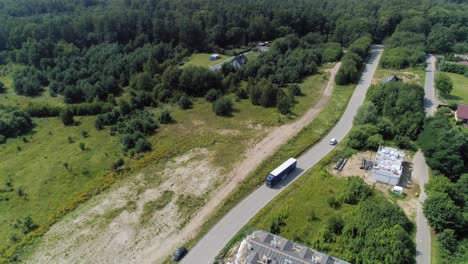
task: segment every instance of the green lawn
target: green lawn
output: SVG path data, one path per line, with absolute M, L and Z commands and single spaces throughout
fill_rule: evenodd
M 84 193 L 94 190 L 113 163 L 121 156 L 118 137 L 111 137 L 108 130 L 97 131 L 94 127 L 95 117 L 76 117 L 81 126 L 65 127 L 59 118 L 52 118 L 34 119 L 35 126 L 31 133 L 18 138 L 8 139 L 8 143 L 0 145 L 0 185 L 2 189 L 5 185 L 9 178 L 13 183 L 13 191 L 0 193 L 0 197 L 10 199 L 6 201 L 0 201 L 0 249 L 5 248 L 11 241 L 14 235 L 18 238 L 22 237 L 20 230 L 12 227 L 16 221 L 30 215 L 35 223 L 41 226 L 45 226 L 54 217 L 56 212 Z M 79 146 L 80 141 L 85 144 L 85 151 L 81 150 Z M 89 132 L 89 137 L 83 138 L 82 131 Z M 21 198 L 19 194 L 20 189 L 25 193 Z
M 460 74 L 450 73 L 446 73 L 451 79 L 453 83 L 453 89 L 450 95 L 444 99 L 447 103 L 466 104 L 468 104 L 468 78 L 467 78 Z
M 195 66 L 199 66 L 208 68 L 224 61 L 231 57 L 226 55 L 220 54 L 221 56 L 220 58 L 214 61 L 210 61 L 210 55 L 212 54 L 204 53 L 196 53 L 191 55 L 188 59 L 183 65 L 182 67 L 185 67 L 190 65 Z

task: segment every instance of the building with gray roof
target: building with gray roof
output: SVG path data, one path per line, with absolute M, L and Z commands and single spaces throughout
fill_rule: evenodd
M 371 177 L 376 181 L 384 183 L 391 185 L 398 185 L 403 171 L 403 160 L 405 156 L 403 152 L 397 149 L 383 146 L 379 146 L 379 148 L 371 172 Z
M 350 264 L 347 262 L 318 251 L 262 230 L 259 230 L 254 232 L 246 238 L 239 249 L 240 255 L 240 259 L 236 259 L 235 263 L 242 264 Z

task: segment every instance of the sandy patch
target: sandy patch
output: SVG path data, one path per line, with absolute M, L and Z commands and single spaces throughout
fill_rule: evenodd
M 218 180 L 220 168 L 214 168 L 210 163 L 211 153 L 204 149 L 194 149 L 183 155 L 167 162 L 161 172 L 162 182 L 159 186 L 153 187 L 144 179 L 143 175 L 138 175 L 121 186 L 107 192 L 79 208 L 72 214 L 52 227 L 50 231 L 45 235 L 43 241 L 27 263 L 148 263 L 149 258 L 159 246 L 163 246 L 181 224 L 179 209 L 175 202 L 179 194 L 199 196 L 210 191 L 210 186 Z M 146 203 L 158 199 L 165 190 L 173 191 L 174 195 L 171 201 L 163 208 L 152 213 L 149 223 L 141 225 L 141 217 Z M 152 250 L 148 250 L 148 245 L 152 246 Z

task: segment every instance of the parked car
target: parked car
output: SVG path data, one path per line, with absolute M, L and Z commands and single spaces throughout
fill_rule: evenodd
M 335 145 L 339 142 L 334 138 L 331 138 L 330 141 L 330 145 L 334 146 Z
M 178 249 L 173 256 L 173 260 L 176 261 L 180 261 L 187 253 L 188 252 L 186 248 L 182 246 L 183 247 L 178 248 Z

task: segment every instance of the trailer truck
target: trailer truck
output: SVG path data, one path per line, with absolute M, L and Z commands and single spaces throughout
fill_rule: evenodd
M 266 177 L 266 185 L 271 188 L 295 169 L 297 164 L 297 160 L 293 158 L 289 158 L 289 159 L 274 170 Z

